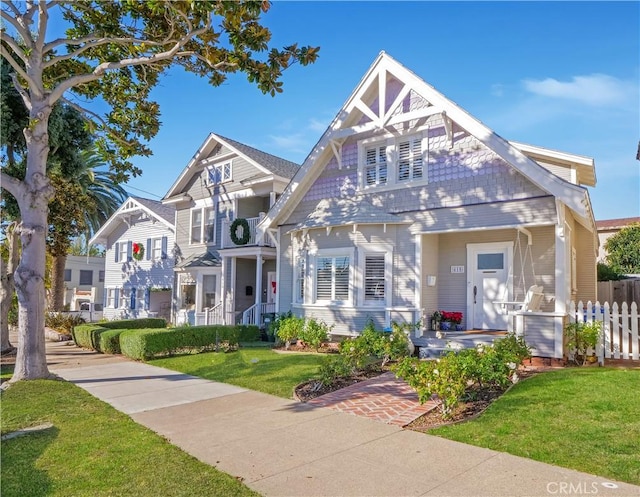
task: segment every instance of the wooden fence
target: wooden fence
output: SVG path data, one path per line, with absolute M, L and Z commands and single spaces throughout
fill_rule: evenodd
M 630 279 L 615 281 L 599 281 L 597 284 L 597 299 L 602 302 L 618 303 L 619 306 L 624 302 L 636 302 L 640 306 L 640 278 L 633 278 L 635 279 Z
M 595 351 L 600 363 L 604 365 L 604 359 L 615 359 L 640 360 L 640 341 L 639 337 L 640 319 L 638 312 L 638 304 L 632 301 L 631 306 L 624 301 L 620 307 L 616 301 L 611 305 L 606 301 L 602 306 L 598 301 L 593 304 L 590 300 L 585 306 L 581 300 L 577 305 L 572 301 L 569 308 L 569 322 L 587 322 L 598 321 L 602 323 L 601 332 L 601 340 Z

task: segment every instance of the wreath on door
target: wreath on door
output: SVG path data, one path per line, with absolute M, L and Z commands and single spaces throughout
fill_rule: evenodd
M 245 245 L 249 242 L 250 234 L 250 230 L 249 225 L 247 220 L 243 218 L 238 218 L 231 223 L 230 230 L 230 237 L 233 243 L 237 245 Z M 242 229 L 242 234 L 239 238 L 237 232 L 239 227 L 243 228 Z

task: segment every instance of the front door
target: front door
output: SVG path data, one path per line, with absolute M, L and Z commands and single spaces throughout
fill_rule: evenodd
M 495 302 L 508 300 L 509 290 L 508 269 L 511 262 L 512 242 L 499 243 L 469 244 L 467 249 L 469 274 L 468 285 L 468 314 L 470 318 L 470 326 L 474 329 L 507 330 L 507 315 L 501 311 L 501 306 Z

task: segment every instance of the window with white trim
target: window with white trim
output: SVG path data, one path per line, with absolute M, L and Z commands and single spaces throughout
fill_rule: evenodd
M 215 211 L 214 207 L 205 207 L 203 208 L 196 208 L 191 210 L 191 244 L 204 243 L 215 243 Z
M 119 259 L 117 259 L 121 262 L 125 262 L 128 261 L 128 242 L 126 241 L 120 241 L 119 246 Z
M 369 253 L 365 255 L 364 268 L 364 299 L 365 303 L 384 303 L 386 294 L 386 281 L 385 274 L 386 262 L 384 253 Z
M 154 260 L 158 259 L 158 260 L 162 258 L 162 238 L 160 237 L 161 238 L 156 238 L 152 239 L 151 244 L 151 259 Z
M 427 179 L 425 167 L 426 161 L 425 154 L 427 147 L 425 143 L 428 138 L 420 133 L 409 136 L 405 136 L 381 140 L 369 139 L 360 142 L 360 149 L 359 169 L 362 188 L 399 184 Z
M 297 258 L 295 268 L 294 296 L 295 302 L 299 303 L 304 302 L 304 293 L 306 270 L 306 262 L 304 254 L 300 254 Z
M 340 256 L 319 256 L 316 258 L 315 285 L 315 293 L 316 301 L 336 301 L 345 302 L 349 300 L 349 289 L 350 257 L 345 254 Z
M 208 180 L 209 184 L 218 184 L 226 182 L 232 180 L 232 163 L 233 162 L 229 161 L 224 163 L 215 165 L 208 168 Z
M 112 308 L 116 308 L 118 304 L 117 300 L 116 299 L 116 294 L 117 292 L 115 288 L 110 288 L 108 289 L 107 290 L 107 307 Z

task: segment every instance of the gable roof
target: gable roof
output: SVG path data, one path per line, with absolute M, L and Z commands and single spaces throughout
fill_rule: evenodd
M 198 150 L 169 190 L 163 199 L 166 200 L 179 194 L 191 176 L 194 170 L 196 170 L 201 160 L 206 159 L 217 144 L 221 144 L 235 153 L 243 157 L 250 163 L 266 175 L 272 174 L 290 180 L 299 171 L 300 165 L 282 158 L 262 151 L 250 146 L 214 133 L 210 133 Z
M 573 210 L 580 222 L 593 230 L 594 222 L 587 190 L 554 175 L 497 134 L 384 52 L 381 52 L 354 90 L 304 162 L 281 196 L 257 228 L 262 232 L 276 225 L 290 214 L 321 173 L 322 167 L 314 167 L 323 156 L 336 152 L 342 138 L 382 129 L 390 125 L 403 123 L 441 113 L 446 121 L 453 122 L 468 132 L 541 189 L 559 199 Z M 403 100 L 412 91 L 431 104 L 424 108 L 398 114 L 396 112 Z M 387 73 L 405 85 L 388 110 L 384 108 L 387 98 L 386 89 Z M 370 98 L 378 96 L 379 109 L 375 110 L 363 101 Z M 368 122 L 358 124 L 357 117 L 369 118 Z
M 109 235 L 123 220 L 129 216 L 142 212 L 146 214 L 151 218 L 155 219 L 166 226 L 170 231 L 175 231 L 175 207 L 163 204 L 159 201 L 135 196 L 129 196 L 123 203 L 112 215 L 94 235 L 89 241 L 89 244 L 104 243 Z
M 599 232 L 604 231 L 615 230 L 619 230 L 628 226 L 636 223 L 640 223 L 640 217 L 630 217 L 628 218 L 622 218 L 603 220 L 596 221 L 596 227 Z

